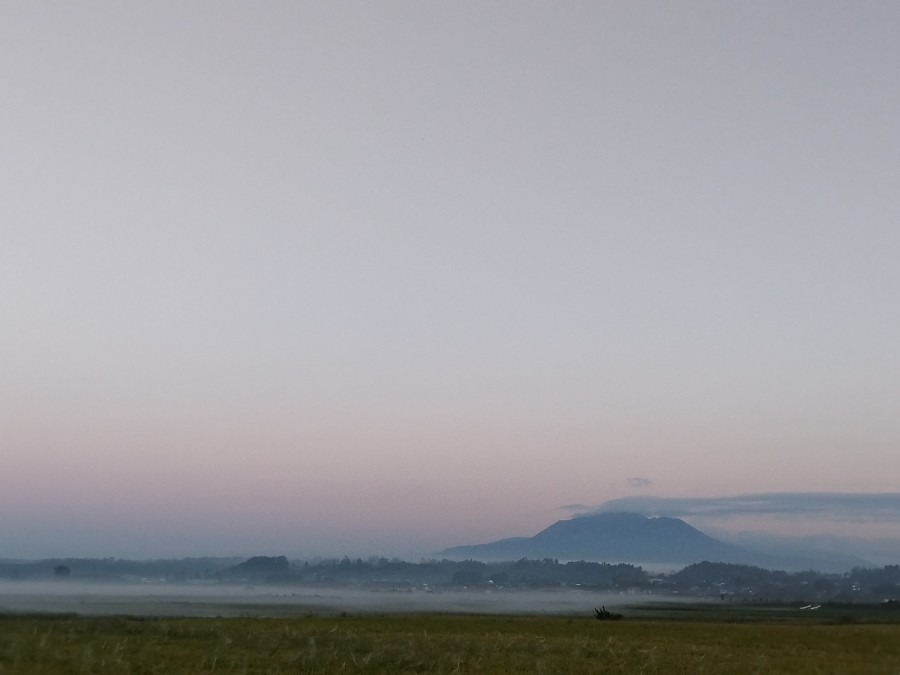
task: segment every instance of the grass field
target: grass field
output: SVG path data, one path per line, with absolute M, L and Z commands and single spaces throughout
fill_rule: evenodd
M 262 674 L 305 673 L 572 673 L 819 673 L 900 674 L 900 624 L 831 622 L 827 620 L 769 621 L 763 615 L 750 622 L 695 620 L 630 619 L 602 623 L 589 618 L 440 615 L 370 615 L 291 618 L 172 618 L 0 616 L 0 670 L 1 674 L 43 675 L 47 674 L 254 673 Z

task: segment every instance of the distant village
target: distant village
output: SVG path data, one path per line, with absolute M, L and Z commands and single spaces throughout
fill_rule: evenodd
M 290 560 L 285 556 L 258 556 L 247 559 L 227 558 L 194 558 L 142 561 L 115 559 L 57 559 L 38 561 L 0 561 L 0 581 L 109 582 L 144 584 L 224 584 L 340 587 L 407 592 L 439 593 L 444 590 L 498 591 L 511 592 L 529 589 L 575 589 L 619 594 L 703 598 L 726 602 L 802 602 L 811 609 L 826 603 L 881 603 L 884 607 L 900 608 L 900 565 L 888 565 L 882 568 L 856 568 L 840 574 L 813 571 L 785 572 L 738 564 L 700 562 L 669 573 L 649 572 L 636 565 L 548 559 L 486 563 L 473 560 L 458 561 L 425 559 L 417 563 L 383 557 L 298 560 Z

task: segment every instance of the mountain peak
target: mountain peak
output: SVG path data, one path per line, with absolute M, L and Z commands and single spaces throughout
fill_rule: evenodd
M 572 560 L 589 560 L 601 562 L 666 563 L 682 564 L 707 560 L 730 562 L 747 560 L 752 554 L 709 537 L 680 519 L 668 517 L 651 517 L 629 512 L 601 512 L 558 521 L 530 538 L 521 538 L 472 546 L 453 547 L 440 553 L 449 557 L 487 560 L 548 557 Z

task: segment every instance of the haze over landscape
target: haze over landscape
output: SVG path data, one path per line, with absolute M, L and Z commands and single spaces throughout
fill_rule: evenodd
M 881 540 L 881 563 L 900 560 L 900 351 L 900 4 L 888 2 L 318 3 L 166 2 L 0 4 L 0 204 L 0 558 L 385 554 L 417 559 L 447 548 L 535 535 L 562 518 L 613 511 L 680 518 L 711 535 L 839 535 Z

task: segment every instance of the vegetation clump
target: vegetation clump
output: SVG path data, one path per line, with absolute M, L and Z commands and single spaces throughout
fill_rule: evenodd
M 623 619 L 623 615 L 620 613 L 608 611 L 604 605 L 600 608 L 594 608 L 595 619 L 603 621 L 615 621 Z

